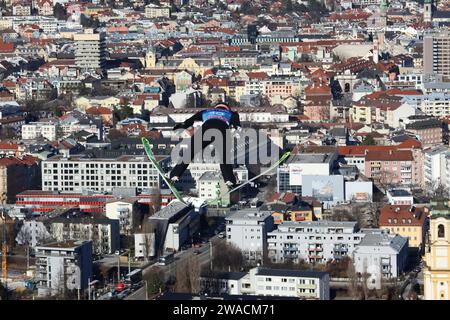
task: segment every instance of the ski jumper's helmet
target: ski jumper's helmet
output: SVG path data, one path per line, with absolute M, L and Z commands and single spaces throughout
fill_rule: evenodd
M 231 111 L 231 109 L 227 104 L 223 103 L 218 103 L 215 107 L 215 108 L 222 109 L 229 111 Z

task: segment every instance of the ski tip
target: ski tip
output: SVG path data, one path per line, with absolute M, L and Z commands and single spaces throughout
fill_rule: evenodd
M 143 138 L 142 136 L 141 141 L 143 144 L 149 143 L 148 139 L 144 137 Z

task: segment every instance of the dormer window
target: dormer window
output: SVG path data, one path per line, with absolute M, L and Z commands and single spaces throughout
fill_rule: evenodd
M 392 219 L 390 217 L 388 220 L 388 223 L 392 223 Z
M 394 219 L 394 223 L 397 223 L 397 219 Z
M 402 221 L 403 224 L 407 221 L 403 218 Z
M 412 219 L 408 219 L 408 222 L 410 225 L 412 221 L 410 220 Z

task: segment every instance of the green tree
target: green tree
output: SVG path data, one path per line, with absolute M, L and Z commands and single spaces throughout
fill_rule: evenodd
M 365 137 L 362 142 L 362 145 L 376 145 L 376 141 L 374 139 L 371 135 L 369 135 Z
M 133 116 L 133 110 L 127 103 L 126 105 L 122 105 L 118 107 L 114 107 L 114 109 L 113 113 L 117 120 L 120 121 Z
M 53 13 L 54 17 L 58 19 L 59 20 L 67 20 L 67 11 L 63 5 L 57 2 L 53 8 Z

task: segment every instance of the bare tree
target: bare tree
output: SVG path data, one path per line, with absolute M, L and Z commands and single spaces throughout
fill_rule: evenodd
M 213 258 L 213 271 L 240 271 L 244 264 L 244 259 L 241 250 L 234 245 L 229 243 L 223 242 L 219 242 L 215 247 Z
M 190 293 L 197 294 L 200 290 L 200 266 L 197 257 L 191 256 L 190 258 L 178 264 L 176 268 L 175 273 L 176 280 L 174 288 L 175 292 L 184 293 Z

